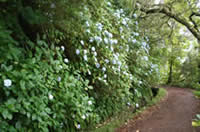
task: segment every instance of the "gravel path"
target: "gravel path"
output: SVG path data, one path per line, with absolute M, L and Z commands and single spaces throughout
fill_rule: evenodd
M 194 97 L 191 90 L 187 89 L 183 89 L 174 87 L 168 87 L 166 88 L 168 92 L 168 93 L 165 99 L 160 102 L 159 104 L 148 109 L 141 114 L 130 121 L 127 124 L 116 130 L 116 132 L 200 132 L 200 128 L 193 128 L 191 124 L 192 123 L 192 119 L 194 119 L 196 113 L 200 112 L 200 101 Z

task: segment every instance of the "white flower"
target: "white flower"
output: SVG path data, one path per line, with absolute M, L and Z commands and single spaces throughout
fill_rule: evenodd
M 102 71 L 105 72 L 106 70 L 105 66 L 104 68 L 103 66 Z
M 128 102 L 127 105 L 130 106 L 130 102 Z
M 120 13 L 123 13 L 125 11 L 122 9 L 120 9 Z
M 86 116 L 85 115 L 81 115 L 83 116 L 80 118 L 85 119 L 86 119 Z
M 64 60 L 65 63 L 69 63 L 69 61 L 66 57 Z
M 80 129 L 81 127 L 81 125 L 79 123 L 77 126 L 77 129 Z
M 138 90 L 136 89 L 133 90 L 137 93 L 138 93 Z
M 119 66 L 117 70 L 120 72 L 121 71 L 120 68 Z
M 59 65 L 60 69 L 62 69 L 64 67 L 61 65 Z
M 80 54 L 80 50 L 78 49 L 76 49 L 76 54 L 79 55 Z
M 87 50 L 84 50 L 84 54 L 87 54 Z
M 4 82 L 4 86 L 6 87 L 10 87 L 12 85 L 12 81 L 9 79 L 5 79 Z
M 116 60 L 114 58 L 112 61 L 112 64 L 116 64 Z
M 102 31 L 103 27 L 104 26 L 100 23 L 97 23 L 96 25 L 98 30 L 101 31 Z
M 113 40 L 113 43 L 116 44 L 118 43 L 118 40 L 114 39 L 116 40 Z
M 85 61 L 89 60 L 87 59 L 87 55 L 84 55 L 83 57 Z
M 136 20 L 135 24 L 138 25 L 138 22 Z
M 127 23 L 125 19 L 123 19 L 122 22 L 123 25 L 127 25 Z
M 52 94 L 49 94 L 49 99 L 52 100 L 54 98 Z
M 98 79 L 99 80 L 101 81 L 102 80 L 99 76 Z
M 91 33 L 89 28 L 88 30 L 87 28 L 86 33 Z
M 126 37 L 122 36 L 120 37 L 123 39 Z
M 139 106 L 138 102 L 137 104 L 136 102 L 136 108 L 140 107 Z
M 147 46 L 147 43 L 146 42 L 142 42 L 142 46 L 145 47 Z
M 102 31 L 102 28 L 104 27 L 100 27 L 100 26 L 96 28 L 100 31 Z
M 117 63 L 120 67 L 122 63 L 121 62 L 121 61 L 118 61 Z
M 104 78 L 107 78 L 107 74 L 106 75 L 105 73 Z
M 139 33 L 135 33 L 135 36 L 139 36 Z
M 57 80 L 59 83 L 61 81 L 61 77 L 58 77 Z
M 85 23 L 88 28 L 90 25 L 88 21 L 85 22 L 87 23 Z
M 136 43 L 136 39 L 134 39 L 133 38 L 132 43 Z
M 121 26 L 120 28 L 120 33 L 124 32 L 123 31 L 123 28 Z
M 94 42 L 94 38 L 90 37 L 89 43 L 90 41 L 90 43 Z
M 94 56 L 97 56 L 97 52 L 94 52 Z
M 139 81 L 139 84 L 142 84 L 142 81 Z
M 111 3 L 109 2 L 106 3 L 108 4 L 106 5 L 111 6 Z
M 92 105 L 92 101 L 88 101 L 88 104 L 91 105 Z
M 98 43 L 102 42 L 102 38 L 98 36 L 95 36 L 94 38 Z
M 96 63 L 96 67 L 99 68 L 100 66 L 100 64 L 98 63 Z
M 109 39 L 109 43 L 112 45 L 114 43 L 112 39 Z
M 107 37 L 112 38 L 113 37 L 112 33 L 111 33 L 106 30 L 105 29 L 104 33 Z
M 106 82 L 107 84 L 107 80 L 103 80 L 105 84 Z
M 89 71 L 88 69 L 88 74 L 91 75 L 90 69 Z
M 134 17 L 136 18 L 137 16 L 138 15 L 134 13 L 133 16 Z
M 148 56 L 143 56 L 143 60 L 148 61 L 148 59 L 149 61 Z
M 84 41 L 82 40 L 80 41 L 81 45 L 84 45 Z
M 95 47 L 90 48 L 93 50 L 91 51 L 95 51 Z
M 114 13 L 114 16 L 118 18 L 119 20 L 120 18 L 120 13 Z
M 96 63 L 98 61 L 96 57 L 94 59 Z
M 109 61 L 108 58 L 107 60 L 106 58 L 105 61 L 108 65 Z
M 109 33 L 108 37 L 111 38 L 113 37 L 112 33 Z
M 114 48 L 111 46 L 110 48 L 113 53 L 114 49 Z
M 104 38 L 104 43 L 107 44 L 109 43 L 109 40 L 106 38 Z
M 65 47 L 63 46 L 61 46 L 61 50 L 64 51 L 65 49 Z

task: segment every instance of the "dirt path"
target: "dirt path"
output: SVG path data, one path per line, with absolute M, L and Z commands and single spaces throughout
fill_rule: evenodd
M 167 89 L 168 93 L 167 97 L 156 106 L 154 106 L 150 108 L 137 117 L 132 120 L 128 122 L 128 124 L 123 126 L 117 130 L 115 131 L 120 132 L 200 132 L 200 128 L 193 128 L 191 124 L 192 123 L 192 119 L 194 119 L 196 113 L 200 112 L 200 101 L 195 98 L 191 91 L 191 90 L 172 87 L 169 87 L 165 89 Z

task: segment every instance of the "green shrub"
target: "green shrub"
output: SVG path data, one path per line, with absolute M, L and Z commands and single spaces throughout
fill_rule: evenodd
M 82 130 L 101 122 L 128 105 L 132 105 L 137 108 L 149 101 L 152 95 L 150 87 L 153 83 L 152 78 L 157 79 L 158 75 L 158 66 L 152 63 L 153 58 L 150 57 L 149 50 L 148 38 L 140 34 L 137 15 L 132 13 L 117 1 L 85 1 L 81 2 L 67 1 L 48 1 L 43 2 L 37 1 L 26 2 L 21 0 L 9 4 L 18 6 L 8 6 L 5 10 L 1 18 L 8 14 L 9 17 L 4 20 L 13 20 L 7 23 L 1 19 L 0 24 L 0 51 L 2 55 L 0 58 L 0 79 L 1 92 L 0 103 L 0 130 L 11 131 L 73 131 Z M 16 14 L 9 13 L 10 9 L 12 11 L 16 10 Z M 15 24 L 19 28 L 13 28 Z

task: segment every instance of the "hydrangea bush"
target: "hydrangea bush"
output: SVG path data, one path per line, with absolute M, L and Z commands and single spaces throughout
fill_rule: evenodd
M 149 54 L 150 47 L 148 43 L 148 38 L 140 34 L 137 15 L 124 8 L 118 1 L 105 0 L 103 1 L 85 1 L 81 2 L 63 1 L 34 2 L 34 6 L 28 5 L 27 9 L 29 14 L 24 16 L 28 18 L 31 17 L 41 21 L 41 23 L 28 23 L 32 26 L 37 25 L 41 32 L 35 31 L 35 37 L 30 38 L 28 34 L 24 33 L 24 38 L 17 34 L 15 38 L 12 33 L 18 33 L 12 27 L 1 20 L 0 25 L 0 34 L 1 42 L 0 51 L 2 55 L 0 58 L 0 85 L 1 87 L 0 92 L 2 96 L 0 98 L 0 130 L 17 131 L 74 131 L 87 129 L 87 128 L 103 121 L 123 108 L 128 106 L 132 106 L 136 109 L 150 100 L 152 94 L 150 89 L 151 83 L 150 78 L 155 77 L 159 75 L 158 66 L 152 63 L 152 59 Z M 39 19 L 41 15 L 45 19 Z M 25 32 L 22 28 L 20 31 Z

